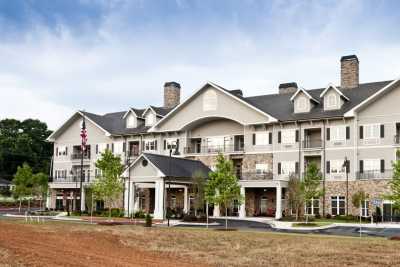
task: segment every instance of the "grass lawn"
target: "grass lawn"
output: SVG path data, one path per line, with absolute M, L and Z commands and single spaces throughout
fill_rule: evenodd
M 382 238 L 360 238 L 310 235 L 289 234 L 248 231 L 224 232 L 204 229 L 174 228 L 146 228 L 138 226 L 105 226 L 60 222 L 52 222 L 30 225 L 20 221 L 0 220 L 0 262 L 11 265 L 60 266 L 213 266 L 346 266 L 354 265 L 361 266 L 400 266 L 400 242 L 387 240 Z

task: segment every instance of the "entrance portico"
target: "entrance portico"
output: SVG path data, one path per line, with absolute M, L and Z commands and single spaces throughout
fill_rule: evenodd
M 182 210 L 183 214 L 188 212 L 189 198 L 189 188 L 193 182 L 192 178 L 195 173 L 203 175 L 205 179 L 211 170 L 201 162 L 192 160 L 153 154 L 144 153 L 128 167 L 124 174 L 125 180 L 125 189 L 124 208 L 126 217 L 140 210 L 153 214 L 154 219 L 162 220 L 166 218 L 166 208 Z

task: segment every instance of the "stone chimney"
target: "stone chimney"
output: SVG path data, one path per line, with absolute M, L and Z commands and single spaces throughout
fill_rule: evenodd
M 340 61 L 341 61 L 341 88 L 345 88 L 349 89 L 358 87 L 359 85 L 359 61 L 356 55 L 349 55 L 347 56 L 343 56 Z
M 296 82 L 292 82 L 290 83 L 283 83 L 279 85 L 279 94 L 288 94 L 295 93 L 297 91 L 298 87 Z
M 164 107 L 167 108 L 172 108 L 180 104 L 180 91 L 181 87 L 179 83 L 175 82 L 166 82 L 164 85 Z

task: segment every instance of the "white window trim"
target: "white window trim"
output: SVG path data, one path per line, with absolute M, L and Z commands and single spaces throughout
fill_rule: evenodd
M 255 132 L 256 137 L 255 144 L 257 146 L 265 146 L 269 145 L 269 133 L 268 131 L 266 132 Z
M 346 198 L 343 196 L 337 195 L 339 196 L 331 196 L 330 200 L 332 205 L 332 201 L 333 199 L 331 198 L 335 198 L 337 204 L 336 207 L 333 207 L 331 204 L 331 214 L 335 216 L 341 215 L 340 214 L 340 202 L 343 201 L 345 205 L 344 210 L 346 206 Z M 333 213 L 333 208 L 336 208 L 336 214 Z
M 326 108 L 331 109 L 338 108 L 338 96 L 335 94 L 328 94 L 326 102 Z M 331 103 L 330 100 L 333 99 L 335 100 Z
M 308 111 L 307 108 L 307 98 L 303 96 L 299 96 L 295 101 L 296 108 L 297 112 L 304 112 Z
M 345 125 L 341 125 L 339 126 L 334 126 L 330 127 L 330 140 L 333 141 L 345 141 L 346 139 L 346 127 Z
M 362 202 L 361 209 L 361 216 L 364 217 L 369 217 L 369 200 L 365 200 Z
M 148 139 L 144 140 L 144 151 L 157 151 L 155 144 L 156 139 Z M 149 149 L 146 148 L 148 147 Z
M 281 131 L 281 140 L 282 144 L 295 144 L 296 140 L 296 130 L 294 129 L 286 129 Z M 293 138 L 289 138 L 291 134 L 292 136 L 293 134 Z M 288 134 L 290 133 L 290 135 L 289 136 L 285 136 L 288 135 Z M 291 140 L 288 140 L 289 139 Z
M 371 172 L 375 171 L 379 172 L 380 170 L 381 159 L 363 159 L 363 171 L 366 172 Z M 369 168 L 372 166 L 373 166 L 376 165 L 374 168 Z
M 318 198 L 313 198 L 310 200 L 311 206 L 311 213 L 308 213 L 307 203 L 305 203 L 305 214 L 308 215 L 317 215 L 315 214 L 315 210 L 317 207 L 319 212 L 320 208 L 320 199 Z M 316 201 L 318 201 L 318 206 L 315 206 L 314 203 Z
M 380 137 L 380 124 L 374 123 L 376 124 L 366 124 L 362 125 L 363 127 L 363 138 L 367 140 L 372 140 L 379 139 Z M 370 136 L 369 133 L 373 133 L 373 130 L 369 131 L 366 129 L 370 127 L 376 127 L 376 136 Z
M 169 138 L 165 139 L 166 144 L 166 148 L 164 149 L 168 150 L 172 149 L 176 149 L 177 143 L 178 138 Z
M 255 164 L 256 174 L 265 174 L 269 172 L 270 171 L 270 167 L 268 163 L 257 163 Z
M 330 174 L 336 175 L 339 174 L 343 174 L 347 172 L 343 166 L 343 160 L 330 160 Z M 336 170 L 338 171 L 333 171 Z
M 296 169 L 296 161 L 282 161 L 281 164 L 281 175 L 289 175 L 293 173 L 295 173 Z

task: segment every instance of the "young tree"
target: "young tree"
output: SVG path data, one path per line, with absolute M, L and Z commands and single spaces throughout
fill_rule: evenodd
M 195 216 L 197 216 L 197 212 L 199 212 L 204 213 L 205 195 L 205 183 L 206 181 L 204 173 L 200 172 L 195 172 L 192 177 L 193 181 L 194 200 L 194 204 Z
M 301 190 L 303 198 L 304 203 L 309 203 L 315 198 L 319 198 L 322 194 L 322 190 L 320 189 L 321 177 L 320 171 L 317 166 L 316 163 L 312 162 L 308 164 L 306 172 L 304 178 L 301 182 Z M 306 213 L 306 223 L 308 223 L 308 213 Z
M 240 187 L 238 183 L 238 180 L 234 173 L 233 163 L 231 160 L 227 160 L 222 154 L 217 155 L 217 160 L 216 171 L 209 173 L 209 178 L 206 184 L 205 189 L 205 196 L 207 201 L 214 204 L 221 205 L 225 208 L 225 227 L 227 230 L 227 212 L 228 208 L 232 205 L 235 200 L 240 204 L 242 203 L 242 197 L 240 193 Z
M 16 174 L 15 174 L 12 182 L 14 186 L 13 188 L 13 192 L 14 198 L 18 199 L 19 201 L 19 213 L 21 210 L 21 205 L 22 199 L 29 197 L 28 198 L 28 212 L 30 209 L 30 198 L 33 192 L 33 188 L 34 184 L 32 170 L 28 164 L 24 163 L 22 167 L 18 167 L 17 170 Z
M 291 210 L 295 212 L 295 218 L 297 222 L 304 204 L 301 187 L 301 183 L 299 179 L 295 176 L 291 175 L 288 182 L 287 194 L 288 204 Z
M 361 217 L 361 213 L 362 203 L 369 199 L 369 195 L 362 190 L 360 190 L 352 195 L 352 202 L 353 206 L 360 209 L 360 215 Z
M 123 183 L 120 177 L 123 171 L 123 165 L 121 164 L 121 160 L 119 156 L 114 156 L 112 152 L 108 150 L 101 154 L 101 158 L 96 162 L 96 167 L 101 170 L 101 175 L 97 177 L 93 185 L 93 190 L 94 194 L 104 201 L 108 205 L 109 209 L 109 219 L 111 219 L 111 210 L 115 203 L 120 197 L 123 190 Z
M 47 196 L 48 188 L 48 175 L 47 175 L 44 173 L 40 172 L 34 175 L 33 176 L 33 187 L 32 194 L 36 197 L 40 199 L 40 208 L 42 209 L 43 200 L 45 200 Z
M 400 209 L 400 150 L 398 150 L 397 153 L 397 160 L 392 164 L 393 168 L 393 179 L 389 182 L 391 190 L 391 194 L 390 194 L 385 197 L 389 200 L 393 201 L 393 207 L 396 209 Z

